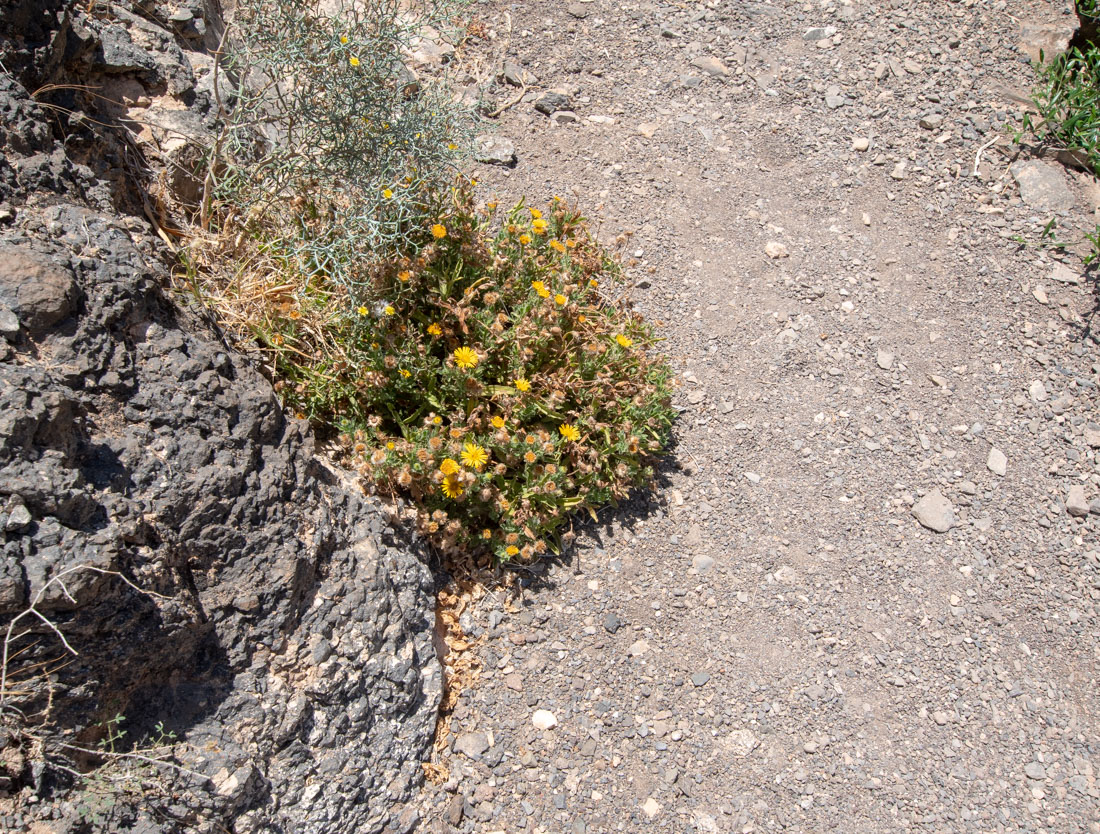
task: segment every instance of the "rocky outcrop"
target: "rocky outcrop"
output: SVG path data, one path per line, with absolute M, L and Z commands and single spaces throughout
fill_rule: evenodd
M 220 26 L 215 9 L 169 10 L 157 4 L 21 3 L 0 12 L 0 195 L 0 521 L 4 549 L 0 575 L 0 626 L 33 604 L 79 653 L 72 657 L 42 620 L 26 618 L 8 674 L 19 688 L 0 724 L 0 827 L 5 830 L 90 831 L 373 832 L 410 827 L 401 807 L 417 786 L 441 694 L 440 668 L 432 646 L 432 579 L 420 549 L 389 527 L 380 512 L 314 456 L 309 426 L 283 414 L 269 382 L 225 345 L 214 329 L 168 296 L 165 248 L 148 224 L 149 201 L 133 174 L 144 163 L 155 177 L 158 163 L 142 151 L 165 136 L 125 120 L 155 101 L 181 125 L 209 123 L 211 98 L 195 68 L 209 65 L 210 36 Z M 74 748 L 97 748 L 104 722 L 121 713 L 128 740 L 142 740 L 159 724 L 178 735 L 173 768 L 146 768 L 139 791 L 125 785 L 90 803 L 86 783 L 69 772 L 96 764 Z M 69 86 L 77 82 L 120 93 L 108 102 Z M 46 83 L 63 87 L 31 98 Z

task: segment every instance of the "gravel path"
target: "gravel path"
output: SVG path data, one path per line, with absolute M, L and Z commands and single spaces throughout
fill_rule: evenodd
M 485 669 L 454 710 L 447 784 L 424 792 L 423 826 L 437 832 L 1100 831 L 1100 720 L 1098 614 L 1100 595 L 1100 354 L 1094 334 L 1096 297 L 1076 258 L 1030 245 L 1053 215 L 1064 240 L 1079 238 L 1100 198 L 1094 183 L 1060 165 L 1015 157 L 1002 127 L 1017 117 L 1033 76 L 1020 40 L 1043 35 L 1030 22 L 1070 23 L 1059 2 L 913 1 L 622 3 L 482 5 L 488 37 L 467 48 L 485 70 L 502 63 L 528 93 L 499 117 L 498 139 L 513 142 L 519 164 L 476 168 L 487 196 L 577 199 L 630 266 L 635 306 L 659 323 L 681 378 L 678 440 L 664 483 L 637 504 L 601 514 L 605 524 L 582 535 L 575 560 L 531 575 L 514 607 L 491 593 L 462 617 Z M 501 79 L 487 91 L 504 105 L 522 90 Z

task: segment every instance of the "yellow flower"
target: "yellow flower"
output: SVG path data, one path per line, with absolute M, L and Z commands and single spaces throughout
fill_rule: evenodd
M 511 545 L 506 548 L 506 554 L 509 556 L 515 556 L 519 554 L 519 548 L 514 545 Z
M 560 434 L 568 441 L 577 442 L 580 438 L 580 434 L 576 427 L 570 424 L 561 424 L 559 427 Z
M 395 446 L 394 442 L 390 441 L 386 443 L 386 448 L 391 451 L 395 450 Z
M 411 377 L 411 372 L 405 369 L 400 369 L 400 373 L 403 377 L 407 378 Z
M 391 189 L 387 188 L 382 191 L 384 199 L 390 199 L 393 197 L 393 193 Z
M 387 316 L 391 316 L 395 314 L 395 309 L 391 306 L 387 305 L 384 309 L 384 311 Z
M 439 239 L 445 238 L 447 235 L 447 228 L 441 224 L 434 224 L 431 228 L 431 232 L 434 238 Z
M 598 280 L 593 278 L 589 280 L 589 286 L 592 288 L 597 288 L 599 283 Z
M 438 415 L 434 415 L 431 419 L 431 422 L 435 425 L 441 425 L 442 421 L 442 417 Z
M 615 338 L 617 342 L 620 346 L 624 348 L 630 348 L 633 344 L 632 340 L 622 334 L 617 334 Z
M 453 358 L 458 368 L 467 369 L 477 366 L 479 360 L 477 354 L 473 349 L 466 347 L 460 347 L 453 352 Z
M 445 458 L 440 465 L 439 470 L 443 475 L 448 477 L 458 473 L 460 470 L 459 464 L 454 460 L 450 458 Z
M 516 378 L 514 381 L 514 385 L 518 390 L 522 392 L 526 392 L 530 390 L 530 383 L 526 379 L 522 378 Z
M 357 67 L 361 64 L 358 58 L 352 55 L 349 59 L 349 64 L 353 67 Z
M 410 278 L 412 274 L 408 271 L 403 271 L 398 273 L 398 279 L 402 282 L 407 282 Z
M 490 211 L 494 211 L 497 207 L 498 203 L 495 201 L 491 201 L 486 204 L 486 208 Z
M 524 456 L 525 461 L 530 464 L 535 462 L 537 458 L 534 452 L 527 451 Z
M 532 240 L 530 236 L 525 233 L 520 235 L 519 240 L 522 245 L 528 245 Z
M 446 477 L 442 483 L 442 489 L 445 495 L 450 498 L 456 498 L 460 496 L 464 493 L 464 487 L 455 477 Z
M 433 323 L 428 326 L 427 331 L 430 335 L 437 336 L 441 335 L 442 331 L 441 327 L 439 323 Z
M 554 296 L 555 303 L 559 306 L 563 306 L 567 303 L 567 298 L 562 294 L 558 294 Z
M 577 318 L 578 323 L 583 324 L 587 321 L 586 317 L 584 314 L 580 314 Z
M 347 44 L 349 40 L 347 36 L 345 35 L 341 35 L 340 38 L 340 43 L 345 45 Z
M 544 283 L 541 281 L 533 281 L 531 287 L 535 289 L 538 295 L 543 298 L 547 298 L 550 294 Z
M 480 471 L 489 459 L 489 455 L 483 448 L 476 444 L 468 441 L 464 446 L 461 456 L 462 463 L 476 470 Z
M 533 208 L 529 208 L 529 212 L 534 220 L 539 220 L 542 218 L 542 214 L 540 210 Z
M 560 253 L 565 253 L 565 246 L 557 239 L 550 241 L 549 246 Z
M 368 315 L 369 311 L 367 307 L 361 305 L 357 308 L 357 312 L 360 317 L 364 317 Z
M 453 151 L 457 149 L 457 145 L 454 143 L 449 143 L 448 145 L 448 149 Z
M 502 429 L 505 425 L 505 421 L 503 417 L 499 416 L 493 416 L 490 421 L 492 426 L 497 429 Z
M 542 219 L 537 219 L 533 221 L 532 226 L 533 230 L 538 234 L 543 234 L 546 232 L 548 225 L 546 221 Z
M 484 528 L 481 533 L 481 537 L 486 540 L 490 540 L 492 536 L 492 532 L 489 528 Z

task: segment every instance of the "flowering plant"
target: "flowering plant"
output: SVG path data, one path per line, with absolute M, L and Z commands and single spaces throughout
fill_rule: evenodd
M 410 254 L 384 263 L 370 262 L 345 294 L 314 296 L 325 314 L 325 339 L 317 340 L 316 316 L 282 317 L 268 340 L 277 353 L 282 392 L 289 406 L 339 428 L 348 458 L 372 488 L 409 498 L 417 508 L 416 526 L 441 549 L 489 550 L 502 559 L 529 558 L 560 546 L 559 527 L 573 511 L 596 508 L 626 495 L 631 487 L 652 477 L 651 461 L 665 444 L 674 414 L 670 404 L 672 374 L 666 362 L 649 351 L 655 341 L 651 326 L 605 294 L 621 280 L 617 265 L 590 235 L 579 213 L 557 200 L 544 211 L 519 204 L 500 218 L 495 204 L 475 209 L 470 183 L 459 181 L 450 196 L 448 212 L 426 224 Z M 339 356 L 317 349 L 318 344 L 339 345 Z

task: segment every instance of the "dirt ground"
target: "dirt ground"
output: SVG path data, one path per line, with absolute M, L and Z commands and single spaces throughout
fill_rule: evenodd
M 678 439 L 661 484 L 583 533 L 573 558 L 528 575 L 516 604 L 490 593 L 462 616 L 485 669 L 455 707 L 449 748 L 438 759 L 451 778 L 423 793 L 422 828 L 442 832 L 1017 832 L 1100 832 L 1100 624 L 1100 352 L 1095 285 L 1074 253 L 1100 196 L 1091 178 L 1018 150 L 1010 141 L 1034 76 L 1025 47 L 1073 24 L 1062 3 L 972 0 L 657 3 L 572 2 L 477 5 L 485 36 L 459 51 L 467 73 L 504 110 L 492 124 L 518 155 L 514 168 L 479 163 L 475 170 L 486 198 L 577 201 L 628 265 L 634 306 L 659 324 L 680 379 Z M 1070 251 L 1036 245 L 1051 217 Z

